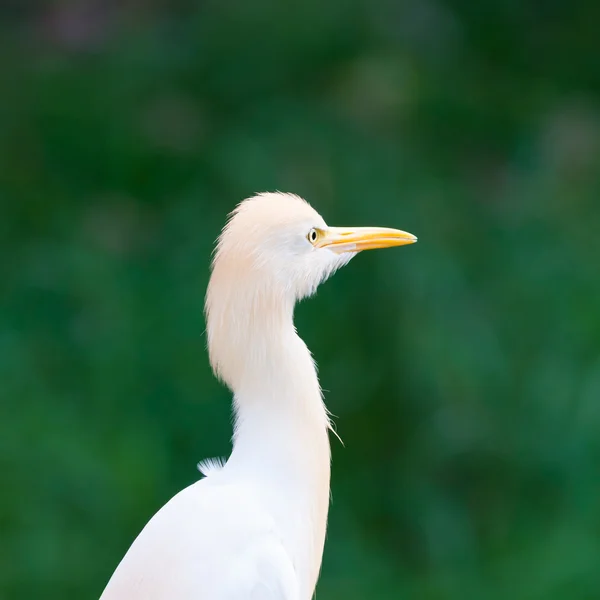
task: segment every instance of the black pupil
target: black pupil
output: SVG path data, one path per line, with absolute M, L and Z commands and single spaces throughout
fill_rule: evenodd
M 313 243 L 316 239 L 316 233 L 313 229 L 310 234 L 310 238 Z

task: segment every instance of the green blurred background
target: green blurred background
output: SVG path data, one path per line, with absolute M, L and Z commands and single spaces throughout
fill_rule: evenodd
M 597 1 L 435 0 L 304 0 L 298 4 L 265 0 L 8 2 L 0 6 L 0 474 L 0 599 L 97 598 L 129 544 L 153 513 L 175 493 L 198 478 L 197 460 L 230 452 L 230 394 L 212 378 L 206 357 L 202 308 L 212 244 L 233 205 L 256 191 L 279 189 L 305 195 L 332 225 L 394 225 L 420 236 L 417 246 L 362 255 L 297 310 L 297 327 L 317 358 L 326 398 L 346 447 L 333 440 L 333 502 L 318 599 L 520 600 L 600 599 L 600 5 Z

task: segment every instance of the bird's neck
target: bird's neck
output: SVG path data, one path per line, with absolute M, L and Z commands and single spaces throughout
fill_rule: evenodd
M 234 449 L 248 440 L 258 448 L 276 443 L 278 448 L 287 448 L 292 454 L 286 457 L 291 461 L 298 460 L 305 462 L 315 444 L 315 437 L 328 440 L 329 419 L 322 397 L 315 366 L 309 351 L 290 323 L 290 327 L 282 327 L 277 335 L 269 335 L 269 341 L 263 344 L 250 338 L 247 345 L 240 348 L 246 355 L 246 366 L 244 374 L 238 381 L 234 391 L 234 410 L 235 414 Z M 329 443 L 325 458 L 329 461 Z M 301 475 L 305 469 L 300 469 L 297 473 Z M 258 438 L 264 442 L 257 445 Z M 323 450 L 317 446 L 316 451 Z M 271 459 L 279 460 L 281 456 Z M 259 349 L 254 352 L 250 348 Z
M 244 373 L 237 378 L 234 393 L 235 427 L 232 454 L 227 466 L 241 475 L 257 482 L 257 489 L 265 491 L 265 500 L 276 519 L 296 563 L 296 568 L 305 571 L 307 581 L 316 583 L 323 551 L 329 500 L 330 468 L 330 449 L 328 437 L 329 420 L 324 406 L 313 360 L 306 346 L 296 333 L 291 312 L 267 323 L 253 322 L 246 332 L 246 338 L 237 349 L 244 355 Z M 307 590 L 307 598 L 313 593 Z

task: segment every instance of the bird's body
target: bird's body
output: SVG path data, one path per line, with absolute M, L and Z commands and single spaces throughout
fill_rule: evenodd
M 401 231 L 380 229 L 340 230 L 327 227 L 322 218 L 302 199 L 288 194 L 262 194 L 240 204 L 219 240 L 206 300 L 208 344 L 211 363 L 216 374 L 234 391 L 235 424 L 232 453 L 225 465 L 204 466 L 206 477 L 177 494 L 151 519 L 126 554 L 103 593 L 101 600 L 310 600 L 319 574 L 325 536 L 329 496 L 330 467 L 329 422 L 312 357 L 293 326 L 294 302 L 314 292 L 318 284 L 362 249 L 415 242 L 415 238 Z

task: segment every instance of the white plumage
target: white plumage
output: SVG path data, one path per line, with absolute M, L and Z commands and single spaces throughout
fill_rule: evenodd
M 321 564 L 328 510 L 330 471 L 329 422 L 312 357 L 293 326 L 293 311 L 296 301 L 315 292 L 318 285 L 361 250 L 413 243 L 417 238 L 403 231 L 379 228 L 330 228 L 304 200 L 291 194 L 267 193 L 245 200 L 235 209 L 218 242 L 206 299 L 207 332 L 210 361 L 214 371 L 234 393 L 235 422 L 232 453 L 225 465 L 215 460 L 204 461 L 198 466 L 206 477 L 177 494 L 150 520 L 119 564 L 100 600 L 309 600 L 313 594 Z

